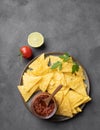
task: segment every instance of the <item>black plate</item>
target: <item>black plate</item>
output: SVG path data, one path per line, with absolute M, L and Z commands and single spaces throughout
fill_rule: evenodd
M 83 67 L 85 78 L 85 82 L 87 85 L 87 90 L 86 90 L 88 95 L 89 95 L 90 89 L 90 85 L 88 76 L 86 71 L 82 65 L 76 60 L 75 59 L 73 60 L 79 64 L 79 65 Z M 72 118 L 67 117 L 65 116 L 55 115 L 50 119 L 48 120 L 55 121 L 64 121 Z M 27 70 L 29 65 L 40 56 L 40 55 L 36 57 L 29 62 L 24 69 L 21 75 L 20 82 L 19 84 L 22 85 L 22 77 L 24 73 L 25 71 L 26 73 L 26 69 Z M 21 96 L 24 103 L 27 109 L 31 112 L 30 108 L 30 104 L 33 96 L 35 95 L 33 94 L 29 100 L 27 101 L 29 102 L 25 102 L 22 96 Z M 49 53 L 45 53 L 45 56 L 53 55 L 57 56 L 62 55 L 65 53 L 55 52 L 51 52 Z M 82 110 L 85 105 L 84 103 L 81 107 Z

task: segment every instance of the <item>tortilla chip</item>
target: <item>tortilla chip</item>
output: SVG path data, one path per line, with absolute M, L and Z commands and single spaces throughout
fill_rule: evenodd
M 72 107 L 71 108 L 73 115 L 77 114 L 78 113 L 76 109 Z
M 73 63 L 64 62 L 62 66 L 62 70 L 60 71 L 65 72 L 72 72 L 72 67 Z
M 84 97 L 76 92 L 72 90 L 70 90 L 67 95 L 68 95 L 71 105 L 71 106 L 75 108 L 76 107 L 80 105 L 78 103 L 83 100 Z
M 69 101 L 70 99 L 71 105 L 74 109 L 75 108 L 81 105 L 86 103 L 87 102 L 91 100 L 92 99 L 88 96 L 84 96 L 72 90 L 71 89 L 68 93 Z
M 19 85 L 21 86 L 18 86 L 18 88 L 22 96 L 26 103 L 28 101 L 33 94 L 35 91 L 36 93 L 37 88 L 38 90 L 38 85 L 36 85 L 33 87 L 32 88 L 30 91 L 26 92 L 26 90 L 25 90 L 23 85 Z
M 50 63 L 51 65 L 58 61 L 62 61 L 62 59 L 57 56 L 52 56 L 51 54 L 48 58 L 50 59 Z
M 30 68 L 34 70 L 34 66 L 35 68 L 38 67 L 40 64 L 42 60 L 43 63 L 44 60 L 44 53 L 41 55 L 29 65 L 29 69 Z
M 66 116 L 69 117 L 73 117 L 73 115 L 71 109 L 70 102 L 68 96 L 65 96 L 61 104 L 58 108 L 57 114 L 60 115 Z
M 48 86 L 51 79 L 53 75 L 53 73 L 49 73 L 47 74 L 43 76 L 42 75 L 42 79 L 39 85 L 40 91 L 41 89 L 44 93 L 45 92 Z
M 76 107 L 76 111 L 78 112 L 82 112 L 82 109 L 80 107 Z
M 48 93 L 52 94 L 56 88 L 55 89 L 55 85 L 50 85 L 49 83 L 47 90 Z
M 41 77 L 39 76 L 36 77 L 36 76 L 23 75 L 23 80 L 24 90 L 27 92 L 31 90 L 29 89 L 33 89 L 32 88 L 35 84 L 41 80 Z
M 57 71 L 55 72 L 54 73 L 53 79 L 55 83 L 55 86 L 57 86 L 61 84 L 64 86 L 66 86 L 66 81 L 63 73 Z
M 83 66 L 79 66 L 79 70 L 76 72 L 76 76 L 80 77 L 84 80 L 85 80 L 85 76 L 84 71 L 82 67 Z
M 57 102 L 57 103 L 60 107 L 60 103 L 61 104 L 64 97 L 64 95 L 63 91 L 59 91 L 55 96 L 55 98 Z
M 48 63 L 46 59 L 45 61 L 44 54 L 43 54 L 39 57 L 29 65 L 29 68 L 32 69 L 32 73 L 37 76 L 40 75 L 42 75 L 48 73 L 48 72 L 50 68 L 48 67 Z
M 67 86 L 63 86 L 61 90 L 62 91 L 63 91 L 65 97 L 67 94 L 70 90 L 71 89 Z
M 78 87 L 75 89 L 74 90 L 78 93 L 84 96 L 87 96 L 86 85 L 84 82 L 81 82 L 79 87 Z

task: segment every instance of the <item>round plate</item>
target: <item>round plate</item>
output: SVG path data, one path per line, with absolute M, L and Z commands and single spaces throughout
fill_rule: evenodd
M 86 90 L 88 95 L 89 95 L 90 89 L 90 85 L 88 76 L 86 71 L 83 67 L 79 62 L 73 58 L 75 62 L 76 62 L 81 66 L 82 66 L 82 67 L 84 71 L 85 78 L 85 82 L 87 85 L 87 89 Z M 65 116 L 55 115 L 53 117 L 48 120 L 55 121 L 64 121 L 70 119 L 72 119 Z M 27 70 L 29 65 L 40 56 L 40 55 L 36 57 L 29 62 L 24 69 L 21 75 L 20 82 L 19 84 L 22 85 L 22 77 L 24 73 L 25 71 L 26 73 L 26 69 Z M 21 94 L 20 94 L 25 105 L 27 109 L 31 112 L 30 108 L 32 97 L 33 99 L 34 93 L 29 100 L 27 101 L 29 102 L 25 102 Z M 59 55 L 63 55 L 65 53 L 57 52 L 52 52 L 48 53 L 45 53 L 45 55 L 46 57 L 50 55 L 59 56 Z M 85 105 L 84 103 L 81 107 L 82 110 Z

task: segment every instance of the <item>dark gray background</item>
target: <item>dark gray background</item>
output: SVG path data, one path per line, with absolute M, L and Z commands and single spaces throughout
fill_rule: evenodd
M 0 0 L 0 130 L 42 130 L 40 129 L 47 130 L 99 130 L 100 126 L 100 0 Z M 18 91 L 17 86 L 19 82 L 19 78 L 23 69 L 30 60 L 24 60 L 21 62 L 18 56 L 19 51 L 19 47 L 23 45 L 27 45 L 27 38 L 28 34 L 35 31 L 37 31 L 43 34 L 45 38 L 45 45 L 38 49 L 33 48 L 34 57 L 44 52 L 57 51 L 63 52 L 67 52 L 75 57 L 86 69 L 89 75 L 90 80 L 91 84 L 91 93 L 92 101 L 86 105 L 84 111 L 71 120 L 59 123 L 55 123 L 47 121 L 41 120 L 31 115 L 31 114 L 25 107 L 22 101 Z

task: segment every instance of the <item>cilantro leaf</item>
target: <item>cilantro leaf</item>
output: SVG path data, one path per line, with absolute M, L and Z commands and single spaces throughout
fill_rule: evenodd
M 74 73 L 79 70 L 79 65 L 75 62 L 74 61 L 72 68 L 72 73 Z
M 63 63 L 59 64 L 59 70 L 62 70 L 62 64 Z
M 55 62 L 51 67 L 51 69 L 56 69 L 58 66 L 60 71 L 62 68 L 62 63 L 59 61 Z
M 59 58 L 61 58 L 63 61 L 64 62 L 68 61 L 70 57 L 71 56 L 67 53 L 63 54 L 65 55 L 60 55 Z

